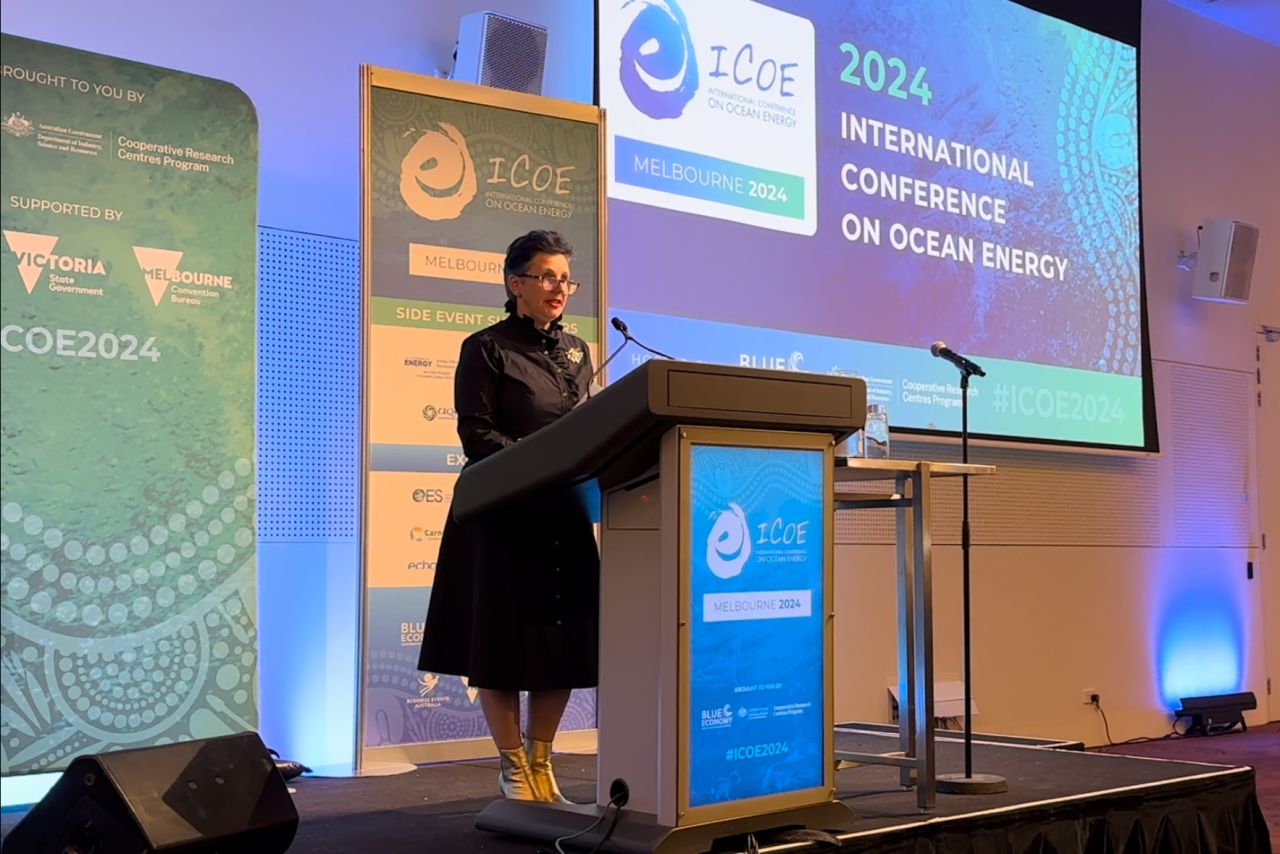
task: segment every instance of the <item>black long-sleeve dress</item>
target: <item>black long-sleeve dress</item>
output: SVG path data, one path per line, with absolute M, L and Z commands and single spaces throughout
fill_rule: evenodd
M 472 523 L 458 524 L 449 513 L 443 532 L 418 666 L 421 670 L 466 676 L 471 686 L 501 690 L 548 690 L 596 686 L 597 680 L 599 559 L 591 520 L 571 495 L 539 495 L 502 508 L 494 516 Z M 586 392 L 592 370 L 586 343 L 556 324 L 544 333 L 527 318 L 512 316 L 465 339 L 454 379 L 459 433 L 469 464 L 493 454 L 569 412 Z

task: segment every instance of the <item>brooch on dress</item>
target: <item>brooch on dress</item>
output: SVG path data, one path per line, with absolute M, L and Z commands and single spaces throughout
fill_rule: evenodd
M 576 365 L 582 361 L 583 357 L 583 352 L 581 348 L 574 346 L 576 347 L 571 348 L 566 351 L 566 355 L 569 360 Z

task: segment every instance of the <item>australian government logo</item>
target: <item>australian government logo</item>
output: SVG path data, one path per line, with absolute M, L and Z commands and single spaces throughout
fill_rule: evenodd
M 199 270 L 179 269 L 185 251 L 134 245 L 133 250 L 153 302 L 157 306 L 167 298 L 170 303 L 197 305 L 222 298 L 223 294 L 234 289 L 234 278 L 230 275 Z
M 29 136 L 34 133 L 34 124 L 21 113 L 17 112 L 13 112 L 4 118 L 3 122 L 0 127 L 7 134 L 20 138 Z
M 92 280 L 84 281 L 84 277 L 106 277 L 107 269 L 103 261 L 95 256 L 56 252 L 59 236 L 4 229 L 3 233 L 6 244 L 15 257 L 19 275 L 28 294 L 32 293 L 48 273 L 47 287 L 49 291 L 85 296 L 104 296 L 104 289 Z
M 20 112 L 9 112 L 0 122 L 0 129 L 6 134 L 19 139 L 33 138 L 39 148 L 73 154 L 97 157 L 103 152 L 105 143 L 102 133 L 34 121 Z

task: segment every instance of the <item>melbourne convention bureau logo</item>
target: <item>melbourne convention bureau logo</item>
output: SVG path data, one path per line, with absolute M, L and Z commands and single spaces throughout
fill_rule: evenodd
M 717 513 L 707 540 L 706 560 L 710 570 L 717 578 L 726 579 L 739 575 L 751 554 L 751 540 L 748 522 L 741 506 L 731 501 L 728 509 Z
M 418 215 L 433 222 L 457 218 L 477 194 L 477 177 L 473 160 L 464 136 L 453 124 L 437 121 L 434 128 L 425 130 L 401 161 L 400 193 L 407 206 Z M 411 128 L 405 135 L 418 132 Z
M 634 15 L 621 40 L 620 80 L 627 97 L 640 112 L 654 119 L 676 118 L 681 115 L 696 92 L 698 85 L 698 70 L 694 48 L 685 14 L 675 0 L 624 0 L 621 9 L 634 9 Z

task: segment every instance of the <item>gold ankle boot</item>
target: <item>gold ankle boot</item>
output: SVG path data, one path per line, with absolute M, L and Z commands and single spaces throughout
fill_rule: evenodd
M 540 797 L 535 778 L 524 746 L 513 749 L 499 749 L 500 765 L 499 785 L 504 797 L 508 799 L 532 801 L 546 799 Z
M 552 754 L 552 743 L 548 741 L 540 741 L 526 736 L 524 745 L 533 777 L 533 781 L 539 800 L 560 803 L 571 803 L 561 793 L 555 780 L 551 758 Z

